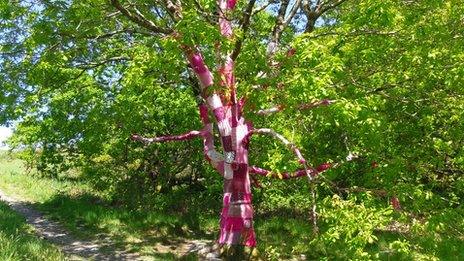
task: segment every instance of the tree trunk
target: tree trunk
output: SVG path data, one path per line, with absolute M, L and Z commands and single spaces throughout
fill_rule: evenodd
M 217 116 L 225 116 L 217 119 L 224 119 L 217 124 L 222 125 L 226 125 L 230 124 L 230 133 L 226 130 L 221 132 L 221 139 L 225 157 L 223 167 L 224 186 L 223 203 L 223 207 L 221 215 L 219 244 L 236 245 L 244 245 L 253 248 L 256 244 L 255 233 L 253 227 L 253 218 L 252 195 L 248 170 L 248 142 L 242 142 L 251 128 L 251 124 L 247 123 L 241 115 L 241 110 L 237 104 L 234 105 L 224 106 L 221 115 L 218 115 L 217 108 L 214 112 Z

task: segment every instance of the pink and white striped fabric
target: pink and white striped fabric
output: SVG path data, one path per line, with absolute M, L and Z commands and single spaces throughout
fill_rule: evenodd
M 231 10 L 235 8 L 236 1 L 230 0 L 218 0 L 217 2 L 219 9 L 219 23 L 220 31 L 223 36 L 228 38 L 232 37 L 233 33 L 231 24 L 229 20 L 228 20 L 226 16 L 227 10 Z
M 234 62 L 230 57 L 226 58 L 224 64 L 218 68 L 220 79 L 218 84 L 231 90 L 230 104 L 224 105 L 220 96 L 216 93 L 207 96 L 206 89 L 214 84 L 213 75 L 206 65 L 203 58 L 199 52 L 185 48 L 190 65 L 200 81 L 203 96 L 206 100 L 206 104 L 200 105 L 199 109 L 204 127 L 201 132 L 204 142 L 204 155 L 224 178 L 223 208 L 221 214 L 219 243 L 233 245 L 240 244 L 251 247 L 256 245 L 255 233 L 253 227 L 253 217 L 252 198 L 249 173 L 248 172 L 248 144 L 243 142 L 251 128 L 251 124 L 246 123 L 242 116 L 243 100 L 237 103 L 235 93 Z M 235 8 L 237 0 L 217 0 L 219 11 L 219 28 L 222 35 L 227 38 L 233 37 L 232 26 L 226 15 L 227 11 Z M 223 149 L 222 154 L 217 151 L 214 145 L 213 124 L 209 121 L 208 110 L 212 112 L 217 123 Z
M 240 244 L 251 247 L 256 245 L 255 233 L 253 227 L 253 215 L 252 198 L 248 161 L 248 146 L 243 141 L 251 128 L 251 124 L 247 123 L 241 115 L 241 111 L 243 103 L 231 105 L 223 106 L 219 96 L 214 94 L 207 98 L 208 107 L 212 110 L 216 120 L 217 120 L 224 154 L 218 153 L 215 148 L 212 132 L 212 123 L 209 122 L 208 118 L 206 105 L 200 105 L 200 115 L 205 126 L 202 132 L 204 139 L 204 147 L 205 155 L 214 167 L 224 178 L 223 208 L 221 212 L 220 231 L 219 244 L 224 244 L 233 245 Z M 227 163 L 226 156 L 231 153 L 233 156 L 232 160 Z
M 240 108 L 236 104 L 214 109 L 215 115 L 222 126 L 227 126 L 226 129 L 230 129 L 230 133 L 222 130 L 221 139 L 224 151 L 224 154 L 233 153 L 234 157 L 232 163 L 224 163 L 224 184 L 223 207 L 220 224 L 221 230 L 219 241 L 220 244 L 241 244 L 252 247 L 256 245 L 256 241 L 253 226 L 253 215 L 252 198 L 250 180 L 248 170 L 248 149 L 242 142 L 248 132 L 250 127 L 239 114 Z
M 196 74 L 198 78 L 201 85 L 202 89 L 204 89 L 210 86 L 214 83 L 212 74 L 206 65 L 203 58 L 201 54 L 197 52 L 192 52 L 187 55 L 187 57 L 189 61 L 192 68 Z

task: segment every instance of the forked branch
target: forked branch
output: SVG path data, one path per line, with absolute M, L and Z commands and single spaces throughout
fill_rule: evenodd
M 118 0 L 111 0 L 111 4 L 122 13 L 122 14 L 135 23 L 156 33 L 167 34 L 173 33 L 171 32 L 173 31 L 169 28 L 164 28 L 157 25 L 152 21 L 148 19 L 140 12 L 136 9 L 132 12 L 121 4 Z

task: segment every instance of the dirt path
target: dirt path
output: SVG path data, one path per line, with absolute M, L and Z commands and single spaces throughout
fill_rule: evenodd
M 130 253 L 115 246 L 109 237 L 93 241 L 76 239 L 67 232 L 59 223 L 49 220 L 41 213 L 33 208 L 29 202 L 7 195 L 0 189 L 0 200 L 8 204 L 12 209 L 25 217 L 28 224 L 32 225 L 35 229 L 39 237 L 43 238 L 56 245 L 68 256 L 69 260 L 153 260 L 153 257 L 145 257 L 141 256 L 137 253 Z M 155 244 L 154 249 L 160 253 L 174 253 L 178 256 L 182 257 L 194 252 L 203 260 L 220 260 L 217 253 L 212 247 L 212 243 L 205 240 L 186 240 L 173 245 L 169 245 Z M 111 251 L 102 251 L 102 249 L 111 249 Z
M 30 203 L 7 195 L 2 191 L 0 189 L 0 199 L 9 205 L 11 208 L 25 217 L 27 222 L 34 227 L 39 236 L 55 244 L 66 254 L 67 254 L 70 260 L 136 260 L 140 260 L 140 256 L 138 254 L 125 252 L 124 250 L 116 250 L 109 253 L 104 253 L 100 250 L 103 248 L 110 247 L 114 244 L 109 240 L 90 241 L 84 240 L 79 240 L 71 236 L 61 225 L 56 222 L 51 221 L 45 218 L 43 214 L 33 208 Z

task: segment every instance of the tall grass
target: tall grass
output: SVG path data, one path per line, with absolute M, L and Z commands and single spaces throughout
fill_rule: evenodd
M 0 260 L 65 260 L 64 255 L 54 246 L 38 238 L 34 235 L 32 227 L 25 223 L 25 219 L 10 209 L 7 205 L 0 201 Z

